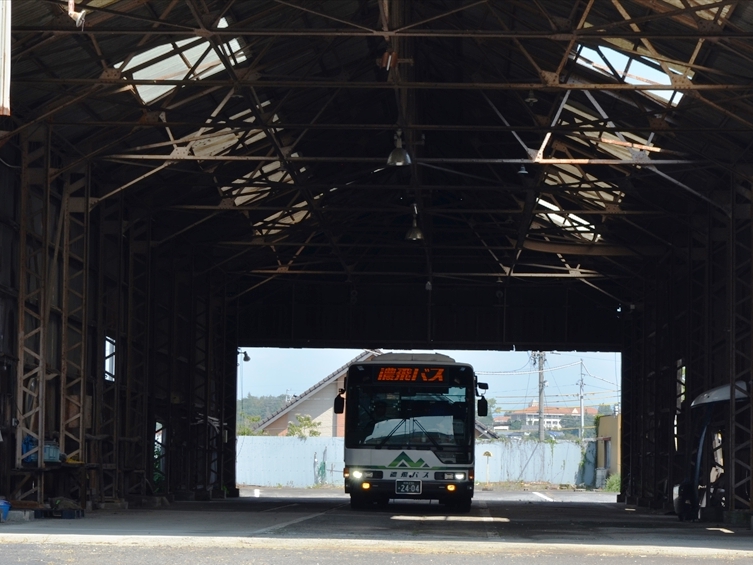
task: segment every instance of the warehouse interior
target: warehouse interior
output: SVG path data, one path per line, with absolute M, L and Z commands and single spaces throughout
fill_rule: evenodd
M 234 0 L 14 0 L 0 4 L 0 459 L 0 495 L 33 505 L 61 495 L 91 506 L 159 495 L 205 498 L 235 496 L 236 371 L 239 347 L 621 351 L 622 358 L 622 502 L 672 510 L 674 487 L 698 469 L 710 503 L 722 512 L 750 512 L 753 477 L 752 296 L 753 4 L 729 0 Z M 727 387 L 708 416 L 716 443 L 699 455 L 694 397 L 717 387 Z

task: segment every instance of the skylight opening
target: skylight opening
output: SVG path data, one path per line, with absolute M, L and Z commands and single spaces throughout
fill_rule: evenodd
M 284 229 L 303 221 L 310 216 L 310 212 L 307 207 L 308 203 L 304 200 L 292 206 L 293 211 L 283 210 L 272 214 L 261 221 L 255 223 L 254 227 L 259 235 L 267 236 L 279 233 Z M 313 199 L 317 201 L 320 197 L 318 196 Z
M 575 191 L 573 195 L 584 201 L 588 201 L 591 205 L 605 208 L 609 205 L 619 205 L 623 198 L 624 194 L 615 184 L 600 180 L 592 175 L 585 173 L 581 176 L 576 176 L 573 174 L 568 174 L 568 169 L 578 172 L 575 167 L 568 165 L 559 165 L 551 168 L 554 170 L 559 169 L 556 173 L 552 172 L 547 175 L 544 182 L 549 185 L 565 184 L 572 186 L 572 190 Z
M 259 141 L 266 139 L 266 135 L 263 129 L 253 129 L 246 131 L 229 128 L 225 128 L 209 135 L 206 134 L 192 145 L 194 155 L 201 155 L 214 156 L 223 154 L 238 144 L 239 140 L 243 139 L 242 144 L 246 146 L 250 146 Z M 237 121 L 252 113 L 250 108 L 230 117 L 231 121 Z M 256 117 L 252 115 L 242 121 L 247 124 L 252 124 L 256 122 Z M 270 101 L 264 101 L 257 107 L 260 109 L 270 104 Z M 275 114 L 272 118 L 271 122 L 279 122 L 279 117 Z
M 577 63 L 586 67 L 592 68 L 605 75 L 613 77 L 632 85 L 655 85 L 672 86 L 671 77 L 661 69 L 661 64 L 647 56 L 643 55 L 632 57 L 610 47 L 600 46 L 599 51 L 585 46 L 581 46 Z M 674 107 L 679 103 L 683 96 L 681 92 L 674 90 L 641 90 L 640 92 L 656 100 L 665 102 Z M 675 69 L 670 65 L 666 65 L 670 72 L 678 78 L 684 74 L 688 79 L 692 79 L 692 72 L 687 69 Z
M 562 209 L 557 205 L 540 198 L 537 203 L 551 212 L 542 212 L 537 215 L 545 219 L 574 236 L 592 242 L 597 242 L 600 238 L 599 234 L 595 233 L 595 226 L 579 216 L 574 214 L 563 213 Z
M 124 73 L 130 73 L 134 80 L 199 80 L 216 74 L 224 70 L 224 65 L 210 42 L 204 39 L 191 38 L 156 47 L 119 63 L 114 66 Z M 175 89 L 174 85 L 136 85 L 135 89 L 144 103 L 149 104 Z M 246 54 L 237 39 L 231 39 L 218 47 L 234 66 L 246 60 Z M 223 17 L 218 24 L 218 28 L 226 28 L 229 24 Z

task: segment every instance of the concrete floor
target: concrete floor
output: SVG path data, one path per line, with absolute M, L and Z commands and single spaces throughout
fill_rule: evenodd
M 470 514 L 451 514 L 442 506 L 421 501 L 393 502 L 388 507 L 354 511 L 340 488 L 305 489 L 243 488 L 241 498 L 200 502 L 177 502 L 156 509 L 95 510 L 78 519 L 47 518 L 28 522 L 7 522 L 0 525 L 0 544 L 113 545 L 130 547 L 231 548 L 293 548 L 298 550 L 354 547 L 363 550 L 383 551 L 387 548 L 425 553 L 449 550 L 478 553 L 527 551 L 566 553 L 587 548 L 601 555 L 665 555 L 752 561 L 753 557 L 753 534 L 748 524 L 737 526 L 718 524 L 680 522 L 675 516 L 616 504 L 614 494 L 558 490 L 546 491 L 478 491 Z

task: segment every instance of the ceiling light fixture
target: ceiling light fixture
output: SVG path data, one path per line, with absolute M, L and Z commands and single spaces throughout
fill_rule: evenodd
M 416 241 L 423 240 L 424 236 L 422 231 L 417 225 L 417 216 L 418 212 L 416 202 L 413 205 L 413 212 L 412 225 L 406 234 L 405 239 L 411 241 Z
M 527 168 L 526 170 L 525 165 L 521 165 L 520 170 L 519 168 L 518 174 L 523 175 L 527 175 L 528 173 Z
M 80 13 L 76 11 L 75 0 L 69 0 L 68 5 L 68 15 L 74 20 L 77 27 L 83 27 L 85 18 L 87 11 L 82 9 Z
M 538 100 L 535 95 L 533 90 L 529 90 L 528 96 L 525 98 L 525 102 L 531 106 L 537 102 L 538 102 Z
M 387 165 L 392 166 L 406 166 L 411 164 L 411 159 L 409 154 L 402 144 L 402 132 L 399 128 L 396 132 L 394 137 L 395 141 L 395 147 L 391 152 L 387 160 Z

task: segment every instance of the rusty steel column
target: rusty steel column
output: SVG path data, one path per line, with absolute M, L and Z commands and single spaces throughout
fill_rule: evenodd
M 220 390 L 219 409 L 221 428 L 219 462 L 219 479 L 223 490 L 231 497 L 237 497 L 239 493 L 236 483 L 236 432 L 237 404 L 238 322 L 240 317 L 237 300 L 228 299 L 228 295 L 237 295 L 237 289 L 231 293 L 226 275 L 217 274 L 212 277 L 213 307 L 213 367 Z
M 126 379 L 123 407 L 123 436 L 121 440 L 121 456 L 125 495 L 145 495 L 153 458 L 153 434 L 149 434 L 148 399 L 150 368 L 149 360 L 150 328 L 151 312 L 149 298 L 151 279 L 151 216 L 132 221 L 128 225 L 128 239 L 126 356 Z
M 90 178 L 88 166 L 67 173 L 65 180 L 63 202 L 64 207 L 62 273 L 63 277 L 62 302 L 60 401 L 60 451 L 66 455 L 68 461 L 82 466 L 68 496 L 80 502 L 82 508 L 86 507 L 86 492 L 83 474 L 83 466 L 87 459 L 85 444 L 85 433 L 91 422 L 86 420 L 87 406 L 86 382 L 88 373 L 87 348 L 89 259 L 89 200 Z
M 119 454 L 121 432 L 120 419 L 120 391 L 127 381 L 124 358 L 127 350 L 124 330 L 123 295 L 126 290 L 123 275 L 124 239 L 123 235 L 124 215 L 122 196 L 101 202 L 95 208 L 97 221 L 92 238 L 98 245 L 96 252 L 97 291 L 94 299 L 97 307 L 96 326 L 93 337 L 95 352 L 91 357 L 97 365 L 92 369 L 94 397 L 93 422 L 93 433 L 90 437 L 92 462 L 97 465 L 96 499 L 101 503 L 120 502 L 122 495 L 122 490 Z
M 41 504 L 44 496 L 44 462 L 43 451 L 46 427 L 47 358 L 46 353 L 47 333 L 44 321 L 47 305 L 47 282 L 49 247 L 49 192 L 50 144 L 48 127 L 42 125 L 21 134 L 22 171 L 19 234 L 19 257 L 20 269 L 18 299 L 18 345 L 16 375 L 16 400 L 17 414 L 15 467 L 20 473 L 15 475 L 12 495 L 14 499 L 31 500 Z
M 751 384 L 751 321 L 752 304 L 753 248 L 751 222 L 751 193 L 753 183 L 741 175 L 732 178 L 730 189 L 730 266 L 729 318 L 730 330 L 730 368 L 729 377 L 730 391 L 728 431 L 728 443 L 725 437 L 725 453 L 724 470 L 727 481 L 727 511 L 750 509 L 753 496 L 751 471 L 752 409 L 749 390 L 744 383 Z

